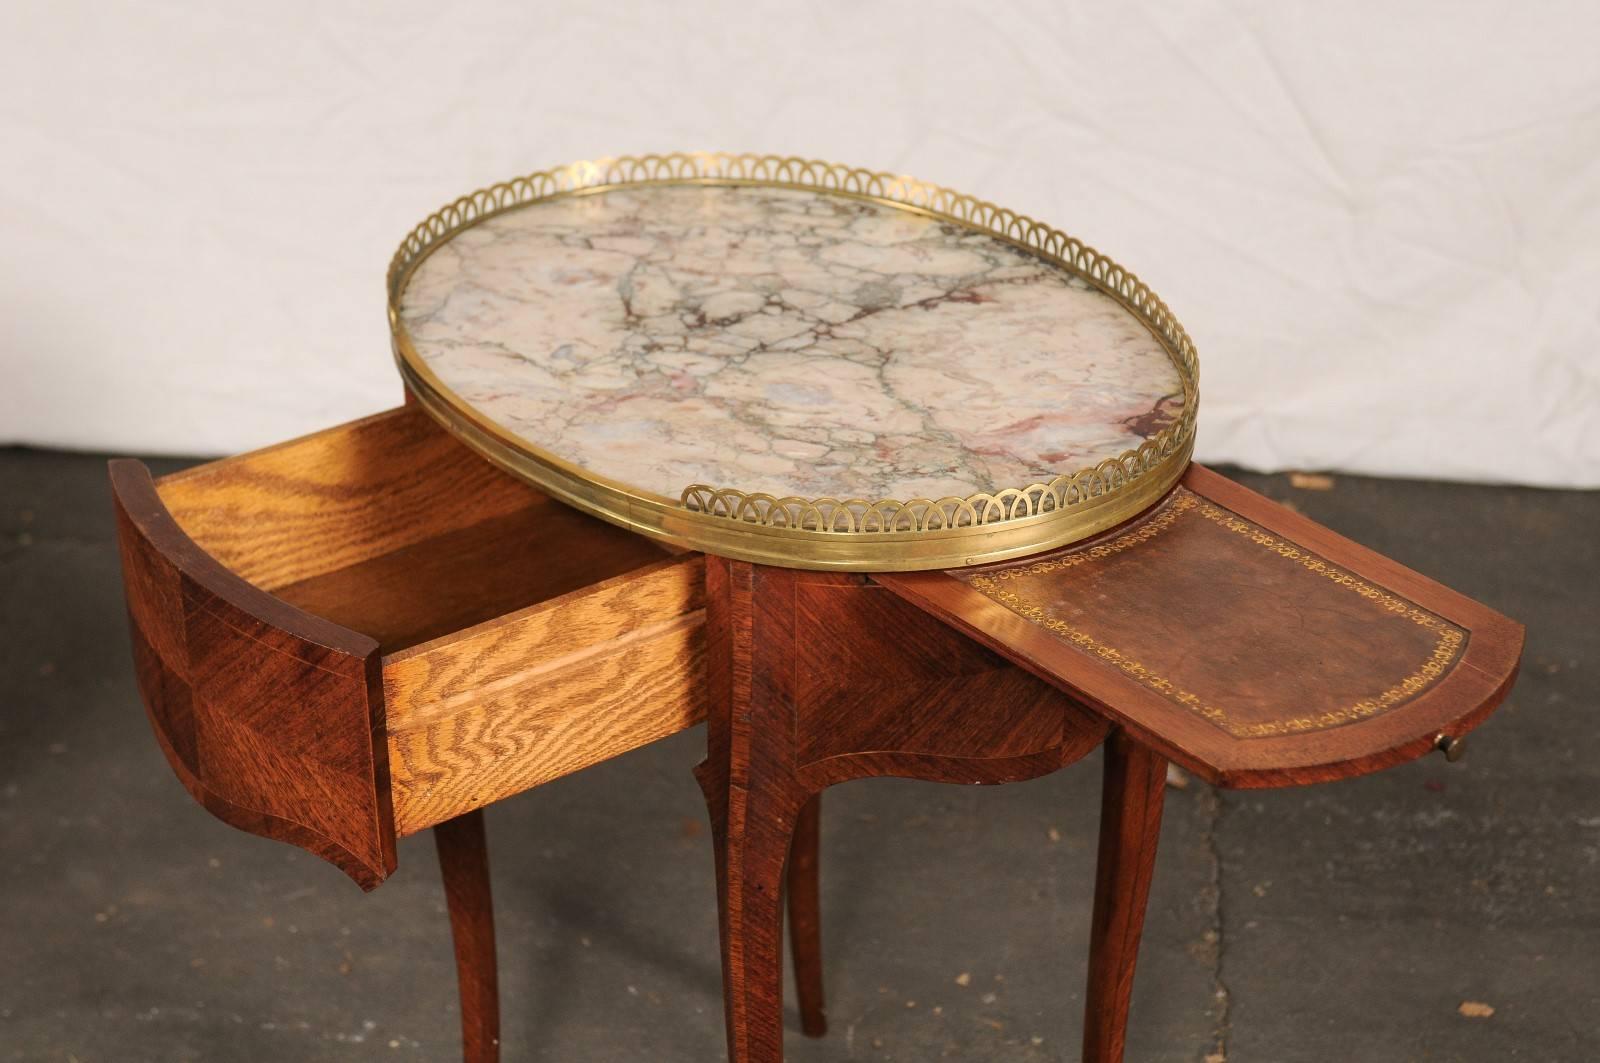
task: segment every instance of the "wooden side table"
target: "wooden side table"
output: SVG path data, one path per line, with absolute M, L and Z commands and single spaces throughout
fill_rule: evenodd
M 791 158 L 687 154 L 606 160 L 532 175 L 458 199 L 412 232 L 389 269 L 389 309 L 398 366 L 417 407 L 151 485 L 135 466 L 115 469 L 142 686 L 173 766 L 208 807 L 236 825 L 319 850 L 369 887 L 393 869 L 393 836 L 440 823 L 465 996 L 492 1005 L 492 935 L 476 808 L 708 718 L 708 756 L 696 771 L 713 820 L 730 1059 L 742 1063 L 781 1060 L 781 908 L 788 893 L 804 1031 L 823 1032 L 816 882 L 820 792 L 836 782 L 881 774 L 980 784 L 1038 777 L 1105 745 L 1105 781 L 1083 1058 L 1120 1060 L 1169 759 L 1222 786 L 1278 786 L 1352 777 L 1444 748 L 1451 756 L 1510 688 L 1523 639 L 1519 625 L 1190 463 L 1199 402 L 1195 349 L 1170 312 L 1136 277 L 1066 234 L 993 205 L 905 178 Z M 490 1026 L 468 1022 L 468 1058 L 492 1059 Z

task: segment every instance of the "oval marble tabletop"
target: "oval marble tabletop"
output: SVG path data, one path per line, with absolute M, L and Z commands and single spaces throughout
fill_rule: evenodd
M 409 381 L 429 407 L 488 433 L 463 432 L 488 453 L 591 511 L 659 536 L 733 556 L 819 567 L 926 567 L 885 563 L 908 555 L 889 541 L 1063 514 L 1072 492 L 1057 482 L 1174 439 L 1194 390 L 1168 343 L 1125 304 L 1066 268 L 983 229 L 879 199 L 780 185 L 641 183 L 548 198 L 479 218 L 426 248 L 391 292 L 398 353 Z M 668 512 L 640 521 L 640 502 L 732 523 L 739 543 L 771 531 L 755 552 L 707 539 Z M 944 565 L 1000 555 L 948 544 L 914 559 Z M 884 556 L 851 565 L 835 554 L 850 540 Z M 1024 545 L 1035 550 L 1062 540 L 1035 534 Z M 621 508 L 598 499 L 591 487 L 629 502 Z

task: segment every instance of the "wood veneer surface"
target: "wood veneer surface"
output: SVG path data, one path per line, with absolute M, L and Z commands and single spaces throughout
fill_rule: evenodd
M 488 464 L 414 407 L 406 407 L 154 481 L 138 462 L 113 463 L 113 477 L 141 683 L 154 728 L 180 778 L 208 808 L 237 827 L 318 851 L 370 889 L 392 870 L 394 832 L 411 833 L 691 726 L 703 718 L 701 558 L 657 544 L 563 506 Z
M 385 653 L 426 642 L 582 588 L 667 557 L 667 551 L 655 543 L 545 499 L 503 516 L 494 517 L 276 589 L 275 595 L 303 609 L 374 637 Z

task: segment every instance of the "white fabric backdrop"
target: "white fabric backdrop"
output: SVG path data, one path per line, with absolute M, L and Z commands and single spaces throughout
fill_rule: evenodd
M 124 451 L 231 452 L 392 405 L 400 391 L 388 355 L 381 279 L 394 246 L 413 224 L 454 195 L 517 173 L 604 154 L 699 148 L 795 153 L 913 174 L 1031 213 L 1088 240 L 1142 275 L 1195 336 L 1203 364 L 1200 456 L 1266 468 L 1301 467 L 1559 485 L 1600 486 L 1600 3 L 1417 2 L 982 3 L 420 3 L 7 1 L 0 12 L 0 440 Z

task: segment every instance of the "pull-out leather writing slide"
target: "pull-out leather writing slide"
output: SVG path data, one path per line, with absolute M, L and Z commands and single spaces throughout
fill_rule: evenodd
M 875 580 L 1112 719 L 1135 737 L 1214 784 L 1249 788 L 1325 781 L 1373 772 L 1458 742 L 1500 703 L 1515 678 L 1523 642 L 1522 625 L 1204 468 L 1192 465 L 1177 488 L 1141 516 L 1090 540 L 1020 561 L 958 570 L 878 575 Z

